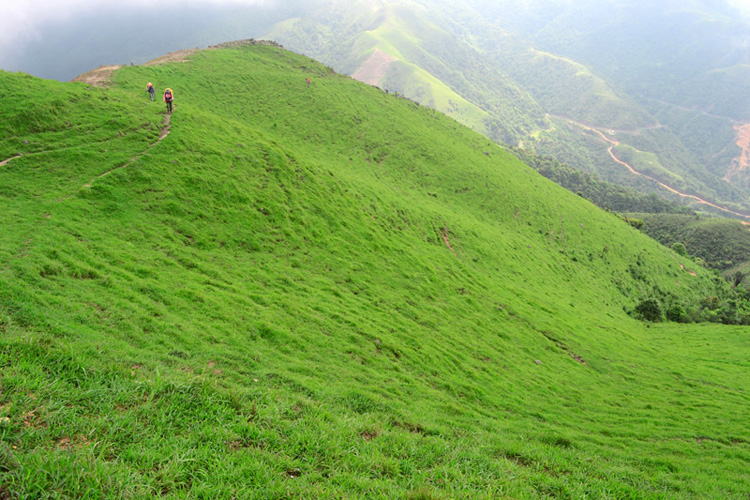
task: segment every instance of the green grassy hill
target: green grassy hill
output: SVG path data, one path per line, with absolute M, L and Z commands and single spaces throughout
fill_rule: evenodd
M 188 62 L 119 69 L 110 89 L 43 81 L 19 74 L 0 73 L 0 161 L 10 159 L 0 167 L 0 415 L 0 498 L 744 498 L 749 488 L 750 439 L 745 422 L 749 388 L 747 328 L 707 325 L 646 324 L 626 314 L 647 299 L 687 308 L 726 291 L 723 281 L 543 177 L 481 136 L 438 113 L 337 74 L 310 59 L 271 46 L 251 45 L 195 53 Z M 175 89 L 176 109 L 169 123 L 144 91 L 146 81 Z
M 331 4 L 325 1 L 309 3 L 300 17 L 276 24 L 264 33 L 264 38 L 276 40 L 298 52 L 306 54 L 331 65 L 339 71 L 352 75 L 367 67 L 374 52 L 379 51 L 393 59 L 377 80 L 377 85 L 434 108 L 496 141 L 515 145 L 540 128 L 549 126 L 543 109 L 496 64 L 486 60 L 471 46 L 463 42 L 433 19 L 435 13 L 441 19 L 446 16 L 435 5 L 375 0 L 363 0 L 336 6 L 333 15 Z

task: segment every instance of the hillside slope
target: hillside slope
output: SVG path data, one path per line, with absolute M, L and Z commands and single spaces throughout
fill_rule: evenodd
M 292 49 L 328 63 L 338 70 L 366 82 L 405 96 L 445 113 L 477 131 L 497 141 L 515 145 L 541 127 L 546 127 L 547 121 L 542 108 L 496 65 L 482 59 L 473 48 L 461 42 L 453 35 L 428 19 L 431 7 L 412 3 L 375 0 L 362 0 L 336 6 L 334 15 L 329 1 L 315 2 L 302 9 L 300 16 L 277 24 L 264 33 L 265 38 L 276 40 Z
M 271 46 L 237 44 L 231 48 L 196 52 L 187 62 L 119 69 L 109 90 L 0 73 L 4 104 L 0 115 L 0 189 L 5 195 L 0 221 L 0 495 L 13 497 L 370 498 L 682 498 L 686 496 L 741 498 L 750 488 L 750 444 L 744 412 L 748 404 L 747 335 L 744 329 L 713 326 L 646 325 L 625 314 L 647 298 L 688 308 L 724 290 L 722 281 L 541 176 L 481 136 L 438 113 L 337 74 L 310 59 Z M 146 81 L 175 89 L 176 109 L 168 124 L 144 91 Z
M 300 9 L 298 16 L 279 23 L 264 33 L 265 38 L 277 40 L 294 50 L 312 56 L 365 82 L 399 92 L 423 104 L 436 108 L 495 141 L 547 155 L 618 184 L 652 192 L 688 205 L 696 196 L 728 210 L 720 215 L 732 212 L 747 215 L 750 210 L 734 125 L 741 125 L 724 116 L 709 116 L 702 110 L 679 109 L 688 97 L 674 95 L 661 80 L 689 73 L 680 65 L 667 75 L 658 74 L 647 98 L 643 96 L 643 74 L 659 73 L 668 55 L 648 47 L 659 44 L 660 31 L 655 26 L 664 21 L 670 28 L 683 10 L 654 8 L 647 3 L 630 7 L 619 0 L 581 5 L 562 2 L 501 2 L 421 0 L 361 0 L 343 5 L 332 0 L 318 0 Z M 719 54 L 705 53 L 713 42 L 710 25 L 691 46 L 707 58 L 702 67 L 721 64 Z M 690 14 L 699 22 L 718 14 L 708 7 Z M 609 150 L 613 140 L 629 150 L 628 158 Z M 694 83 L 707 96 L 713 95 L 710 82 Z M 628 50 L 644 52 L 639 60 L 627 54 Z M 677 105 L 656 102 L 661 95 Z M 637 168 L 624 168 L 620 161 L 630 162 Z M 715 211 L 704 203 L 695 209 Z M 621 71 L 618 61 L 633 71 Z M 623 82 L 642 82 L 625 88 Z M 729 76 L 720 85 L 726 89 Z M 743 29 L 737 25 L 734 36 Z M 618 35 L 610 38 L 608 30 Z

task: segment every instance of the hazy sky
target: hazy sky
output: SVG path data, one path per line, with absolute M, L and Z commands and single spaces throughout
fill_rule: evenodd
M 86 71 L 88 67 L 71 67 L 78 60 L 84 65 L 91 64 L 90 57 L 85 59 L 84 52 L 92 56 L 96 65 L 126 61 L 176 50 L 175 44 L 184 43 L 189 37 L 192 44 L 199 45 L 198 40 L 207 41 L 190 32 L 180 37 L 167 37 L 179 29 L 179 25 L 171 26 L 169 30 L 161 30 L 162 39 L 153 41 L 155 48 L 154 53 L 144 54 L 134 43 L 127 47 L 128 52 L 126 56 L 107 47 L 91 47 L 97 41 L 93 38 L 100 33 L 94 28 L 105 29 L 102 25 L 71 24 L 86 18 L 90 22 L 99 22 L 93 15 L 103 10 L 109 25 L 118 28 L 119 12 L 125 20 L 127 13 L 143 14 L 156 20 L 169 18 L 162 13 L 166 5 L 174 9 L 204 7 L 260 6 L 282 6 L 292 4 L 290 0 L 45 0 L 0 0 L 0 68 L 12 71 L 20 70 L 48 78 L 72 78 L 76 71 Z M 65 46 L 48 52 L 60 57 L 42 63 L 34 58 L 43 49 L 45 43 L 55 43 L 50 35 L 53 31 L 58 34 L 64 32 L 59 29 L 70 25 L 91 27 L 90 31 L 84 34 L 79 48 L 67 38 Z M 750 20 L 750 0 L 725 0 L 742 11 Z M 246 32 L 232 31 L 233 36 L 260 36 L 249 27 Z M 72 75 L 55 66 L 67 65 Z M 69 54 L 68 51 L 79 49 L 80 54 Z M 131 16 L 128 22 L 146 22 L 136 20 Z M 580 0 L 558 0 L 573 3 Z M 37 54 L 29 54 L 32 46 Z M 519 0 L 531 3 L 539 0 Z M 214 40 L 207 43 L 216 43 L 224 40 Z M 155 21 L 152 26 L 159 26 Z M 667 0 L 652 0 L 658 2 Z
M 252 5 L 275 3 L 280 3 L 285 0 L 118 0 L 112 3 L 99 0 L 0 0 L 0 51 L 12 49 L 40 36 L 39 27 L 49 22 L 63 23 L 82 12 L 102 7 L 115 8 L 125 10 L 133 8 L 163 9 L 166 4 L 177 7 L 184 6 L 227 5 Z M 750 16 L 750 0 L 726 0 L 731 4 L 742 9 L 746 14 Z
M 111 3 L 100 0 L 0 0 L 0 52 L 13 49 L 22 46 L 27 42 L 41 37 L 40 26 L 50 22 L 62 24 L 81 13 L 105 6 L 109 9 L 127 10 L 133 8 L 147 8 L 156 11 L 168 6 L 175 8 L 182 6 L 231 5 L 254 5 L 276 3 L 283 0 L 119 0 Z
M 750 16 L 750 0 L 728 0 L 729 3 L 734 6 L 742 10 L 743 14 L 747 16 Z

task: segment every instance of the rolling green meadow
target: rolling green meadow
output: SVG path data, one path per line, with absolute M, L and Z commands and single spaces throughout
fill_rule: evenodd
M 632 312 L 645 300 L 690 308 L 729 289 L 723 279 L 640 233 L 620 218 L 557 186 L 484 137 L 437 112 L 336 73 L 313 60 L 268 44 L 197 51 L 188 61 L 152 66 L 125 66 L 113 74 L 110 88 L 42 80 L 0 71 L 0 163 L 0 230 L 0 498 L 137 498 L 670 499 L 695 498 L 747 499 L 750 491 L 750 334 L 745 326 L 644 322 Z M 175 90 L 175 111 L 166 121 L 162 102 L 152 103 L 144 90 L 147 81 Z

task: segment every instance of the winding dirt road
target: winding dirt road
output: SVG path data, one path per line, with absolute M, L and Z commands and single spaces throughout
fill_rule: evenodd
M 739 217 L 750 219 L 750 215 L 740 213 L 707 201 L 697 196 L 684 193 L 650 176 L 637 171 L 630 165 L 616 157 L 614 151 L 614 147 L 619 145 L 620 142 L 609 137 L 599 130 L 590 126 L 562 117 L 557 118 L 563 119 L 581 127 L 600 136 L 603 140 L 612 145 L 608 148 L 608 152 L 614 161 L 626 167 L 632 174 L 646 178 L 667 190 L 683 198 L 690 199 L 696 202 Z M 748 145 L 750 148 L 750 130 L 748 130 Z

